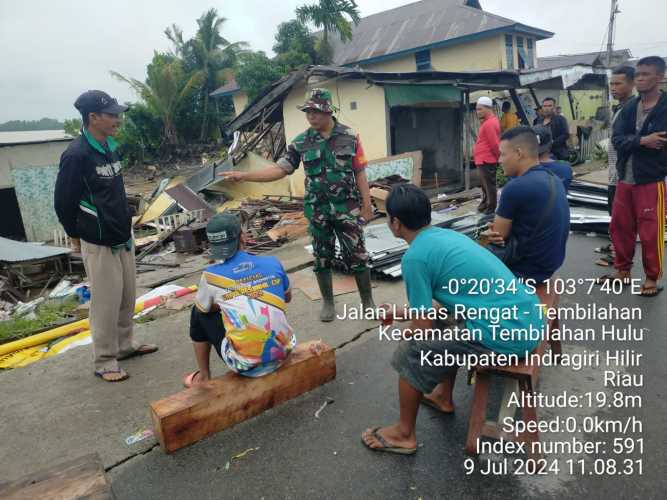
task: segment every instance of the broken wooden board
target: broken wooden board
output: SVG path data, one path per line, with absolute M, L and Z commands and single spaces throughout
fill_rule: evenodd
M 608 169 L 599 170 L 590 172 L 586 174 L 582 175 L 576 177 L 577 180 L 582 181 L 588 182 L 602 186 L 607 186 L 609 180 Z
M 335 353 L 333 349 L 320 341 L 310 341 L 296 346 L 286 362 L 275 372 L 259 378 L 244 377 L 234 373 L 230 373 L 201 385 L 190 388 L 150 404 L 155 434 L 163 450 L 170 453 L 220 431 L 251 418 L 277 405 L 311 390 L 334 379 L 336 374 Z
M 85 498 L 91 500 L 111 500 L 115 499 L 110 483 L 106 476 L 100 457 L 96 453 L 84 456 L 43 470 L 23 477 L 13 482 L 0 484 L 0 498 L 7 500 L 29 500 L 38 499 L 61 500 L 71 500 Z
M 308 221 L 302 212 L 289 212 L 281 216 L 280 220 L 272 229 L 268 230 L 266 234 L 274 241 L 282 240 L 286 240 L 290 241 L 308 234 Z
M 378 212 L 386 214 L 386 200 L 390 193 L 387 189 L 383 189 L 374 187 L 370 189 L 370 193 L 372 201 L 374 202 Z

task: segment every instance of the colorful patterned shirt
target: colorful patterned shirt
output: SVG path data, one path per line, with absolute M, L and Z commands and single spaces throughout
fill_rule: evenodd
M 222 357 L 231 370 L 246 376 L 256 377 L 273 372 L 284 362 L 297 342 L 285 314 L 286 306 L 285 297 L 290 285 L 284 269 L 277 258 L 269 256 L 254 256 L 239 250 L 233 257 L 224 262 L 210 266 L 203 272 L 195 302 L 196 307 L 202 312 L 209 312 L 214 303 L 220 308 L 226 333 L 221 348 Z

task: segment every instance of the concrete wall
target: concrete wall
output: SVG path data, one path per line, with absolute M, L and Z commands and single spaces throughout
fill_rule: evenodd
M 431 63 L 433 70 L 439 71 L 499 70 L 506 67 L 505 57 L 504 34 L 442 48 L 431 49 Z M 416 72 L 415 54 L 411 53 L 403 57 L 395 59 L 372 64 L 361 64 L 366 70 L 381 72 Z
M 388 110 L 385 101 L 384 88 L 376 86 L 370 86 L 364 81 L 349 80 L 327 81 L 319 84 L 311 80 L 310 87 L 323 87 L 331 90 L 334 105 L 339 109 L 335 116 L 342 123 L 354 129 L 360 136 L 367 160 L 382 158 L 390 154 Z M 305 85 L 294 87 L 283 103 L 283 111 L 286 139 L 288 144 L 299 134 L 308 129 L 308 124 L 302 111 L 298 110 L 297 106 L 303 104 L 306 93 Z M 302 196 L 304 191 L 304 174 L 301 166 L 290 178 L 291 192 L 296 196 Z M 352 102 L 356 103 L 356 109 L 352 109 Z
M 60 157 L 62 153 L 67 147 L 70 141 L 57 141 L 35 144 L 24 144 L 13 146 L 4 146 L 0 147 L 0 188 L 13 187 L 14 183 L 12 178 L 11 169 L 32 166 L 42 166 L 55 165 L 59 164 Z

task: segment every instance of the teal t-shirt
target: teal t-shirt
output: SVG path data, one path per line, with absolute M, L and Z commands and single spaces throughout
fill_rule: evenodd
M 433 300 L 445 307 L 453 314 L 458 303 L 469 315 L 476 314 L 482 309 L 494 309 L 493 313 L 506 312 L 516 306 L 516 312 L 508 318 L 497 320 L 497 327 L 491 327 L 488 319 L 465 319 L 465 327 L 471 330 L 478 329 L 481 333 L 481 344 L 493 351 L 505 354 L 531 352 L 541 340 L 534 332 L 542 330 L 543 321 L 538 310 L 539 298 L 531 293 L 499 259 L 465 235 L 446 229 L 430 227 L 419 232 L 402 258 L 402 273 L 406 287 L 409 305 L 413 308 L 431 308 Z M 501 331 L 512 331 L 512 339 L 501 339 Z

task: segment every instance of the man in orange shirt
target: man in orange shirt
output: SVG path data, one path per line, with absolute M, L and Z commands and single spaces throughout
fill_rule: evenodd
M 508 100 L 502 103 L 502 110 L 503 114 L 501 120 L 501 131 L 504 132 L 515 127 L 519 126 L 519 119 L 516 113 L 511 110 L 511 104 Z
M 476 111 L 481 123 L 477 140 L 473 148 L 473 159 L 479 173 L 483 195 L 482 201 L 477 210 L 487 214 L 495 213 L 497 200 L 496 183 L 496 172 L 498 164 L 500 136 L 500 123 L 494 112 L 492 99 L 484 95 L 477 100 Z

